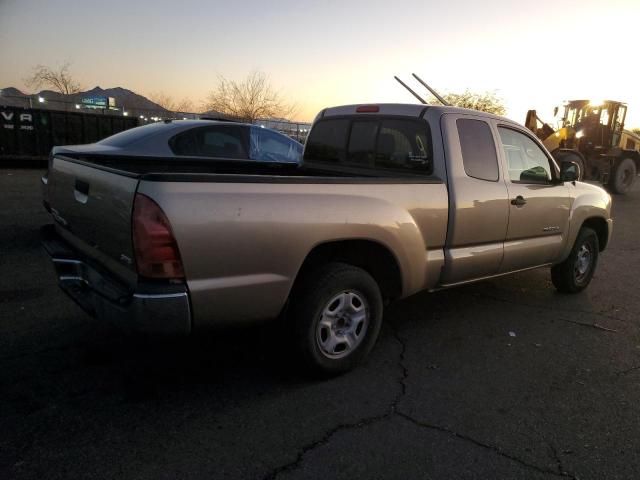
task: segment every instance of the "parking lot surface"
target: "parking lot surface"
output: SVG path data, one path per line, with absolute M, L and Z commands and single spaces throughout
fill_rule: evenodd
M 614 235 L 609 249 L 603 253 L 592 285 L 582 294 L 570 296 L 555 293 L 547 270 L 537 270 L 432 294 L 420 294 L 388 307 L 380 340 L 366 363 L 354 372 L 326 381 L 308 380 L 299 373 L 279 330 L 271 324 L 246 330 L 214 332 L 191 339 L 156 342 L 129 339 L 86 315 L 56 287 L 53 270 L 39 246 L 39 226 L 50 221 L 40 202 L 39 170 L 3 169 L 0 178 L 0 479 L 179 479 L 363 478 L 478 479 L 634 479 L 640 473 L 640 266 L 639 225 L 640 189 L 614 200 Z

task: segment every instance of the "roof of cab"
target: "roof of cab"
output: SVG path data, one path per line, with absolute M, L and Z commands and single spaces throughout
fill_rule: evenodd
M 372 103 L 368 104 L 357 104 L 329 107 L 320 112 L 315 120 L 332 116 L 357 115 L 367 116 L 368 115 L 393 115 L 422 117 L 427 110 L 441 114 L 448 113 L 470 114 L 478 116 L 483 116 L 494 119 L 511 123 L 518 123 L 505 117 L 481 111 L 451 106 L 415 104 L 384 103 Z M 357 110 L 362 107 L 378 107 L 377 111 L 372 111 L 358 112 Z M 366 108 L 362 110 L 372 110 L 374 109 Z

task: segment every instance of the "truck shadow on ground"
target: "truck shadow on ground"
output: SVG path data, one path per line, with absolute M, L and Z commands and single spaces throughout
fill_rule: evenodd
M 44 336 L 53 344 L 56 336 L 67 336 L 66 345 L 61 347 L 45 347 L 31 354 L 17 355 L 6 367 L 20 360 L 20 376 L 9 373 L 0 374 L 8 384 L 16 382 L 20 402 L 33 394 L 37 399 L 30 403 L 36 409 L 49 403 L 46 398 L 64 396 L 66 382 L 70 385 L 72 398 L 94 390 L 106 395 L 116 395 L 126 402 L 159 401 L 165 394 L 179 392 L 187 396 L 190 389 L 202 392 L 210 390 L 219 395 L 225 390 L 243 389 L 249 397 L 252 391 L 262 391 L 274 388 L 295 388 L 316 383 L 319 379 L 308 375 L 296 362 L 294 346 L 290 343 L 284 325 L 273 322 L 253 327 L 220 329 L 185 338 L 147 338 L 127 336 L 111 327 L 96 324 L 95 320 L 84 318 L 85 323 L 75 329 L 68 329 L 63 333 L 52 332 Z M 385 325 L 377 345 L 364 366 L 347 375 L 356 377 L 383 364 L 392 364 L 397 361 L 397 351 L 393 345 L 395 332 L 419 326 L 419 338 L 407 338 L 407 342 L 419 342 L 425 350 L 430 348 L 430 342 L 440 342 L 459 337 L 465 328 L 483 328 L 482 319 L 475 327 L 469 322 L 476 314 L 473 310 L 485 308 L 490 301 L 491 317 L 508 318 L 513 312 L 510 296 L 522 298 L 521 290 L 533 283 L 544 283 L 544 276 L 531 272 L 513 281 L 498 280 L 431 294 L 422 293 L 391 305 L 385 311 Z M 488 293 L 495 294 L 496 285 L 506 287 L 501 290 L 507 301 L 500 303 L 487 298 Z M 546 292 L 531 295 L 544 295 L 540 303 L 554 298 L 554 294 Z M 489 336 L 493 327 L 484 323 Z M 28 302 L 30 298 L 26 290 L 23 300 Z M 23 406 L 22 411 L 33 410 Z
M 110 386 L 127 402 L 157 401 L 166 393 L 179 391 L 186 395 L 191 388 L 200 391 L 215 390 L 217 395 L 228 389 L 236 391 L 240 388 L 249 396 L 252 390 L 261 391 L 277 388 L 295 388 L 316 383 L 321 379 L 311 376 L 296 362 L 295 349 L 288 338 L 286 326 L 275 321 L 260 326 L 221 329 L 199 333 L 189 338 L 145 338 L 128 336 L 108 328 L 106 337 L 90 338 L 74 346 L 81 352 L 77 357 L 78 368 L 96 369 L 109 379 Z M 394 335 L 406 329 L 419 329 L 419 337 L 412 339 L 407 337 L 407 342 L 419 342 L 422 348 L 430 349 L 430 342 L 454 341 L 466 328 L 485 330 L 487 336 L 491 337 L 495 326 L 480 322 L 474 326 L 471 319 L 478 315 L 474 310 L 484 308 L 490 303 L 491 316 L 503 319 L 513 315 L 514 306 L 509 299 L 511 294 L 522 297 L 518 282 L 510 281 L 511 290 L 502 289 L 504 300 L 496 301 L 487 293 L 495 294 L 495 283 L 472 285 L 460 289 L 429 294 L 422 293 L 387 307 L 385 314 L 385 325 L 377 345 L 362 368 L 346 375 L 357 377 L 364 371 L 377 368 L 380 363 L 394 364 L 397 360 Z M 554 293 L 544 292 L 542 302 L 554 298 Z M 522 285 L 532 282 L 530 274 L 521 280 Z M 533 279 L 544 282 L 541 276 L 534 274 Z M 529 301 L 537 302 L 533 295 Z

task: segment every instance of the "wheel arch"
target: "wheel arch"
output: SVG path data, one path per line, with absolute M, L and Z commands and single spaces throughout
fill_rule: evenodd
M 590 228 L 595 231 L 598 237 L 599 251 L 603 251 L 607 246 L 609 235 L 608 229 L 609 227 L 606 220 L 601 217 L 591 217 L 584 220 L 580 228 L 586 227 Z
M 315 246 L 306 256 L 296 276 L 293 289 L 301 278 L 314 269 L 329 262 L 341 262 L 361 268 L 369 273 L 379 286 L 384 299 L 392 300 L 402 296 L 403 288 L 402 274 L 399 263 L 396 257 L 388 247 L 376 241 L 365 239 L 350 239 L 324 242 Z

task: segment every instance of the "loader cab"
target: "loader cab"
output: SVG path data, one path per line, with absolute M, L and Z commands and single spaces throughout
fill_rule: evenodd
M 566 103 L 562 120 L 562 126 L 570 132 L 565 141 L 564 148 L 575 148 L 580 150 L 591 149 L 607 149 L 619 146 L 625 120 L 627 106 L 623 103 L 609 100 L 604 101 L 574 100 Z

